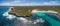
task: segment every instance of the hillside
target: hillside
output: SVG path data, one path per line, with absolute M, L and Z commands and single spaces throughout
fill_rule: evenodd
M 13 6 L 15 7 L 11 9 L 10 13 L 13 13 L 18 16 L 28 16 L 32 15 L 31 11 L 35 9 L 39 10 L 40 11 L 44 11 L 42 10 L 46 11 L 51 10 L 58 12 L 58 15 L 60 15 L 60 6 Z

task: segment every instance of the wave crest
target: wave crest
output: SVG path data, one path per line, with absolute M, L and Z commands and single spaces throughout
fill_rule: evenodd
M 9 10 L 4 13 L 3 12 L 3 16 L 6 16 L 6 18 L 11 19 L 15 18 L 17 17 L 8 13 L 12 10 L 10 9 L 14 7 L 10 7 Z

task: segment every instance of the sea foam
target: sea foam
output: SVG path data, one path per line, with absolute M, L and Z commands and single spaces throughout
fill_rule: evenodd
M 17 17 L 8 13 L 12 10 L 10 9 L 14 7 L 10 7 L 9 10 L 4 13 L 3 12 L 3 16 L 6 16 L 6 18 L 11 19 L 15 18 Z
M 16 17 L 15 15 L 9 14 L 9 13 L 13 7 L 10 7 L 9 10 L 4 13 L 3 12 L 3 16 L 4 16 L 9 19 L 11 20 L 12 19 L 17 18 L 17 20 L 26 21 L 27 21 L 27 19 L 22 17 Z

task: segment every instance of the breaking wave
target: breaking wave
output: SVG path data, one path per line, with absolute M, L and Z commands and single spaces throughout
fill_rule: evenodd
M 16 22 L 15 20 L 16 23 L 19 22 L 17 25 L 17 26 L 21 26 L 21 24 L 22 22 L 22 25 L 27 26 L 31 26 L 31 23 L 33 22 L 29 21 L 28 20 L 28 19 L 22 17 L 18 18 L 14 15 L 10 14 L 9 13 L 13 7 L 10 7 L 9 10 L 4 13 L 3 12 L 3 16 L 7 17 L 6 18 L 11 20 L 12 19 L 17 18 Z M 33 24 L 37 23 L 38 22 L 44 22 L 46 21 L 42 19 L 38 19 L 34 21 Z M 29 23 L 27 22 L 31 22 L 30 25 L 25 24 L 25 23 Z M 39 12 L 46 12 L 47 11 L 38 11 Z M 31 11 L 35 13 L 36 12 L 38 12 L 34 10 L 35 11 Z M 57 15 L 57 12 L 52 12 L 52 13 L 56 13 Z M 48 10 L 47 12 L 49 12 L 50 14 L 51 10 L 50 12 Z M 54 20 L 52 20 L 52 22 L 56 21 Z M 53 19 L 51 18 L 49 18 L 49 19 Z M 47 19 L 49 21 L 48 19 L 48 16 Z M 43 18 L 45 18 L 44 16 Z M 36 22 L 35 23 L 35 21 L 36 21 Z M 60 22 L 59 21 L 59 23 L 60 23 Z M 54 23 L 52 23 L 52 24 L 53 24 Z
M 11 19 L 17 18 L 17 20 L 26 21 L 27 21 L 27 19 L 22 17 L 16 17 L 15 15 L 9 14 L 9 13 L 13 7 L 10 7 L 9 10 L 4 13 L 3 12 L 3 16 L 4 16 L 8 19 L 13 20 Z
M 9 10 L 4 13 L 3 12 L 3 16 L 6 16 L 6 18 L 11 19 L 15 18 L 17 17 L 8 13 L 12 10 L 10 9 L 14 7 L 10 7 Z

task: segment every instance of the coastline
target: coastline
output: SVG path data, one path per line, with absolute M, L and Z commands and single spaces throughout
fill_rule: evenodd
M 19 10 L 19 8 L 22 8 L 22 9 L 25 8 L 25 7 L 13 7 L 13 8 L 11 8 L 11 11 L 9 12 L 9 14 L 12 14 L 18 17 L 21 17 L 21 16 L 27 16 L 27 17 L 33 15 L 32 13 L 30 13 L 31 11 L 30 12 L 26 12 L 26 15 L 25 12 L 22 10 L 22 13 L 20 12 L 21 10 Z M 60 15 L 59 9 L 41 9 L 41 10 L 44 10 L 44 11 L 51 10 L 58 12 L 59 17 Z M 18 10 L 15 9 L 18 8 Z M 31 6 L 30 8 L 32 8 Z M 45 8 L 44 6 L 43 8 Z M 27 10 L 29 10 L 28 8 Z M 39 8 L 39 7 L 36 7 Z M 23 9 L 26 10 L 26 9 Z M 16 11 L 18 11 L 16 12 Z M 27 7 L 26 7 L 27 8 Z M 33 8 L 34 8 L 34 7 Z M 47 7 L 48 8 L 48 7 Z M 55 8 L 56 8 L 56 7 Z M 58 8 L 58 7 L 57 7 Z M 28 14 L 28 15 L 27 15 Z
M 11 8 L 11 11 L 8 13 L 14 15 L 18 17 L 26 17 L 33 16 L 31 14 L 27 15 L 22 14 L 20 15 L 15 12 L 14 8 Z

